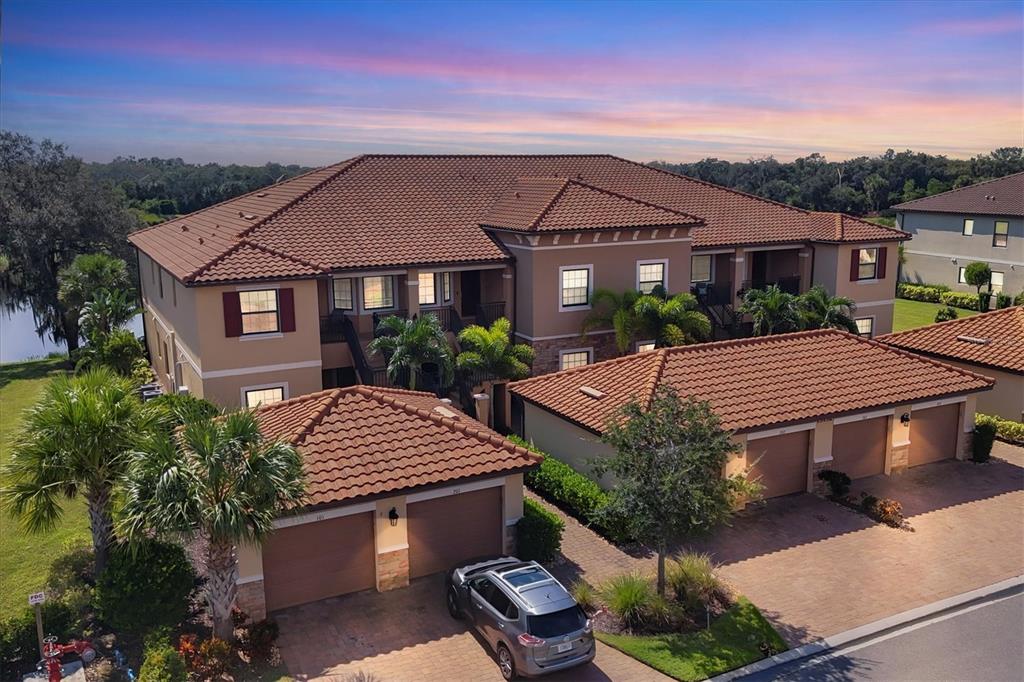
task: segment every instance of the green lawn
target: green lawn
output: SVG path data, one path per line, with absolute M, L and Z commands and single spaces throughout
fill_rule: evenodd
M 69 546 L 89 541 L 90 536 L 84 502 L 78 500 L 66 503 L 64 519 L 56 529 L 46 534 L 28 535 L 21 530 L 17 522 L 5 514 L 0 514 L 0 620 L 15 614 L 27 605 L 27 596 L 41 587 L 45 580 L 50 563 Z M 17 432 L 23 410 L 35 401 L 51 376 L 62 371 L 64 360 L 54 359 L 0 365 L 0 465 L 6 464 L 11 455 L 12 440 Z
M 759 646 L 763 642 L 768 642 L 779 652 L 787 648 L 786 644 L 755 606 L 741 597 L 737 604 L 712 624 L 710 629 L 688 634 L 666 634 L 646 636 L 617 635 L 600 632 L 595 633 L 598 639 L 632 657 L 678 680 L 689 681 L 703 680 L 764 658 Z
M 893 331 L 896 332 L 932 324 L 935 322 L 935 316 L 938 310 L 945 307 L 941 304 L 909 300 L 896 298 L 894 307 Z M 955 308 L 960 318 L 976 315 L 976 311 Z

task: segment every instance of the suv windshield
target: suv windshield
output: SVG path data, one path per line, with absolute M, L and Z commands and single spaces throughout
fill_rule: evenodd
M 578 605 L 563 610 L 543 615 L 528 615 L 528 630 L 530 634 L 543 638 L 555 637 L 577 631 L 584 628 L 587 620 L 585 615 Z

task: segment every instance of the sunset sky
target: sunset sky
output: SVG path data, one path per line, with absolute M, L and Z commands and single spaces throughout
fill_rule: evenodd
M 1024 110 L 1024 4 L 1020 2 L 834 2 L 426 3 L 226 2 L 102 3 L 4 0 L 2 30 L 2 128 L 68 143 L 73 152 L 90 160 L 108 160 L 115 155 L 176 156 L 189 161 L 329 163 L 362 152 L 608 152 L 639 160 L 691 161 L 710 156 L 735 160 L 772 154 L 783 161 L 815 151 L 834 159 L 906 148 L 961 157 L 1023 142 Z

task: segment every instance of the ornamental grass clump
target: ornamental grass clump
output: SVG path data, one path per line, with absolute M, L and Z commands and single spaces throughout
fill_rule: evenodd
M 708 607 L 725 593 L 724 587 L 716 574 L 715 567 L 709 554 L 685 552 L 668 561 L 666 578 L 677 600 L 685 605 L 688 610 Z

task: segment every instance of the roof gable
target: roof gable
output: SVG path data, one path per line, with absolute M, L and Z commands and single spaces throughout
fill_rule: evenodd
M 899 204 L 893 207 L 897 210 L 969 214 L 971 213 L 1004 216 L 1024 216 L 1024 171 L 1010 175 Z

